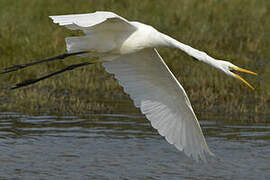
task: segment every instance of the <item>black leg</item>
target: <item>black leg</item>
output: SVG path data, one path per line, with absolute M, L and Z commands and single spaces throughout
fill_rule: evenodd
M 30 85 L 31 84 L 33 84 L 45 79 L 49 78 L 56 75 L 64 72 L 70 70 L 72 70 L 79 67 L 89 65 L 94 63 L 87 62 L 82 63 L 76 64 L 75 64 L 68 66 L 63 69 L 53 73 L 43 76 L 39 78 L 31 79 L 26 80 L 16 84 L 15 86 L 10 89 L 15 89 Z
M 5 68 L 3 72 L 0 73 L 1 74 L 3 74 L 19 70 L 20 69 L 21 69 L 31 66 L 42 63 L 51 61 L 59 59 L 63 59 L 67 57 L 81 54 L 86 53 L 88 52 L 86 51 L 79 51 L 81 52 L 69 53 L 65 53 L 61 55 L 59 55 L 55 57 L 50 58 L 42 60 L 29 63 L 24 64 L 16 65 L 9 67 Z

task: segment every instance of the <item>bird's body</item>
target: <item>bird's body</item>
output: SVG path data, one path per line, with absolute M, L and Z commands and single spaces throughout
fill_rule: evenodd
M 163 46 L 167 46 L 166 41 L 161 38 L 161 34 L 157 30 L 150 26 L 137 22 L 130 22 L 130 25 L 134 26 L 137 30 L 133 31 L 128 30 L 126 32 L 125 29 L 121 30 L 105 32 L 95 31 L 92 32 L 83 37 L 74 37 L 66 38 L 67 46 L 67 50 L 70 52 L 74 52 L 80 50 L 84 50 L 88 51 L 96 56 L 98 52 L 98 54 L 109 56 L 120 55 L 128 54 L 137 52 L 143 49 L 156 47 Z
M 95 13 L 71 15 L 54 16 L 50 16 L 54 22 L 73 30 L 83 30 L 86 36 L 72 37 L 67 37 L 66 40 L 67 51 L 72 54 L 79 54 L 86 57 L 96 57 L 100 59 L 107 72 L 114 74 L 115 78 L 119 80 L 119 84 L 123 87 L 125 92 L 129 94 L 134 103 L 148 119 L 153 127 L 158 130 L 159 134 L 165 137 L 168 142 L 175 145 L 178 150 L 186 152 L 185 154 L 195 159 L 205 159 L 205 154 L 213 155 L 207 145 L 198 121 L 184 89 L 169 69 L 155 48 L 160 47 L 168 47 L 177 48 L 200 61 L 204 62 L 222 71 L 228 75 L 238 78 L 243 81 L 249 86 L 252 87 L 239 76 L 230 70 L 235 70 L 247 72 L 255 75 L 255 73 L 242 69 L 229 62 L 214 59 L 203 52 L 195 49 L 176 40 L 158 31 L 151 26 L 136 22 L 131 22 L 111 12 L 95 12 Z

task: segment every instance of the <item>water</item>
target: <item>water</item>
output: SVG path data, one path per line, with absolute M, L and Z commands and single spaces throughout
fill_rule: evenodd
M 134 116 L 112 114 L 86 115 L 81 117 L 71 116 L 30 116 L 11 113 L 0 113 L 0 179 L 148 179 L 245 179 L 270 179 L 270 127 L 265 124 L 234 124 L 222 122 L 216 123 L 214 119 L 200 122 L 210 148 L 218 158 L 213 158 L 206 164 L 193 162 L 167 142 L 153 130 L 147 120 L 142 115 Z

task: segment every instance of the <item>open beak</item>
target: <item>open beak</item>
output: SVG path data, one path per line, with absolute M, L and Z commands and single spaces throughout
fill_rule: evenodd
M 231 67 L 232 70 L 237 71 L 248 73 L 253 75 L 257 75 L 257 73 L 244 69 L 237 67 Z M 255 88 L 251 85 L 245 80 L 240 76 L 237 74 L 233 72 L 232 72 L 236 77 L 252 89 L 254 90 Z

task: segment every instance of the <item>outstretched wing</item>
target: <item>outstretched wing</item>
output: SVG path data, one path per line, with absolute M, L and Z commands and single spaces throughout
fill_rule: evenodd
M 166 140 L 171 144 L 174 144 L 180 151 L 184 151 L 186 155 L 190 156 L 196 160 L 201 159 L 205 160 L 205 154 L 213 155 L 209 150 L 197 119 L 194 113 L 189 100 L 183 88 L 171 72 L 159 54 L 156 49 L 146 49 L 136 53 L 124 55 L 113 61 L 103 63 L 103 65 L 108 72 L 114 74 L 115 78 L 119 80 L 119 84 L 123 87 L 125 92 L 128 93 L 133 100 L 136 107 L 140 108 L 142 113 L 146 115 L 147 119 L 150 120 L 152 126 L 157 129 L 160 135 L 165 136 Z
M 53 16 L 48 16 L 52 19 L 54 23 L 58 23 L 60 26 L 64 26 L 72 30 L 82 30 L 87 34 L 88 34 L 95 30 L 102 31 L 110 30 L 111 31 L 135 31 L 137 28 L 130 23 L 125 19 L 115 14 L 116 13 L 102 11 L 98 11 L 94 13 L 82 14 L 77 14 Z

